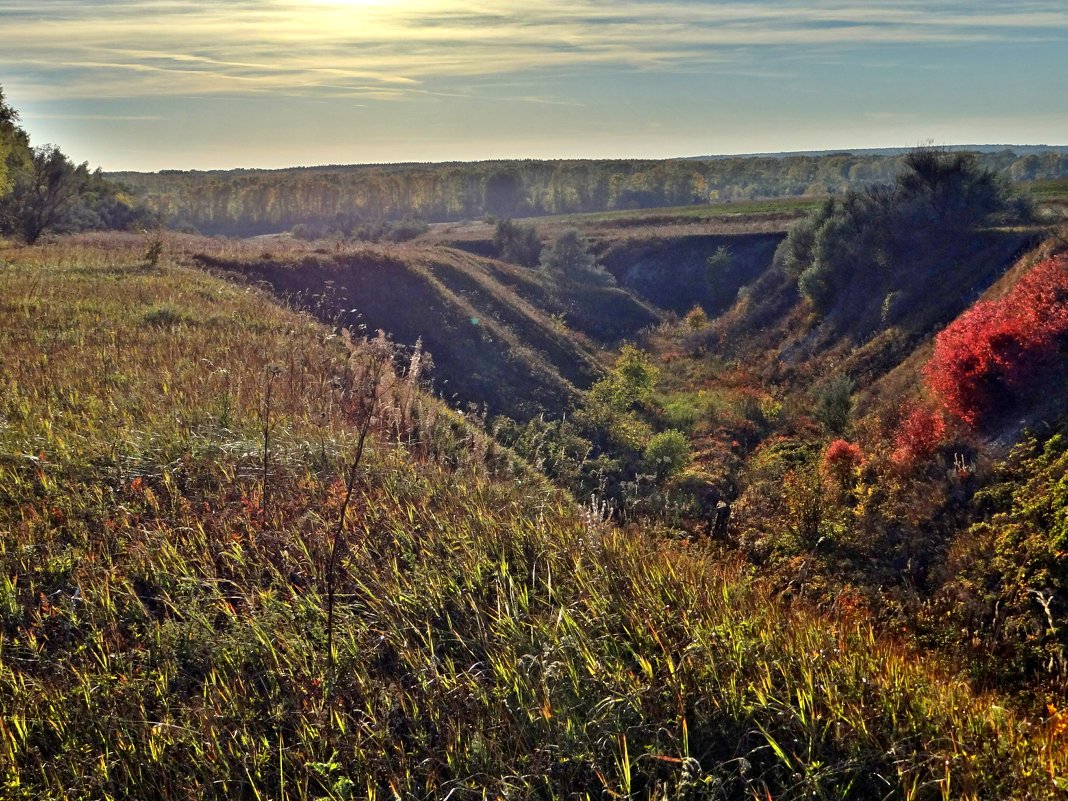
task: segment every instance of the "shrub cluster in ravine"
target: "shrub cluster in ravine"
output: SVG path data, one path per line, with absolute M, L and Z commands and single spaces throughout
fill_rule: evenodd
M 539 263 L 542 251 L 542 243 L 535 226 L 531 224 L 514 223 L 511 219 L 503 219 L 496 223 L 493 242 L 499 257 L 504 260 L 529 267 L 536 267 Z
M 847 376 L 841 375 L 833 378 L 817 390 L 815 415 L 831 432 L 840 433 L 844 432 L 848 424 L 853 405 L 852 396 L 855 386 L 854 381 Z
M 567 419 L 549 421 L 540 416 L 524 424 L 502 417 L 494 421 L 495 436 L 576 496 L 584 499 L 594 495 L 625 517 L 640 509 L 642 515 L 655 518 L 669 512 L 668 506 L 677 501 L 689 507 L 701 505 L 691 497 L 668 501 L 667 486 L 681 474 L 692 461 L 692 449 L 685 434 L 673 428 L 657 431 L 665 412 L 654 395 L 659 370 L 648 353 L 628 343 L 623 347 L 615 365 L 584 394 Z
M 589 244 L 581 233 L 576 228 L 568 228 L 559 234 L 540 254 L 541 267 L 560 280 L 587 284 L 612 285 L 616 283 L 614 276 L 603 268 L 589 250 Z
M 894 436 L 892 458 L 895 463 L 904 466 L 910 466 L 929 459 L 943 442 L 946 431 L 946 425 L 941 413 L 921 404 L 916 404 L 908 408 Z
M 864 464 L 864 456 L 860 446 L 840 438 L 834 440 L 828 445 L 823 454 L 821 466 L 821 472 L 827 477 L 841 485 L 848 484 L 855 472 Z
M 952 543 L 944 570 L 945 583 L 931 607 L 932 621 L 952 619 L 955 631 L 967 631 L 973 673 L 988 686 L 1039 685 L 1061 695 L 1068 682 L 1068 627 L 1064 625 L 1065 602 L 1068 597 L 1068 428 L 1064 425 L 1045 437 L 1028 436 L 996 472 L 990 484 L 976 495 L 973 502 L 981 520 L 960 533 Z

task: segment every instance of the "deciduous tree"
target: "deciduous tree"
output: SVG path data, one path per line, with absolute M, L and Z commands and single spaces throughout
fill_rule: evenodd
M 5 201 L 9 216 L 17 229 L 28 243 L 32 244 L 46 231 L 61 224 L 73 210 L 89 180 L 88 165 L 75 166 L 55 145 L 33 148 L 28 165 L 15 176 L 13 189 Z
M 12 189 L 15 175 L 24 164 L 29 154 L 28 138 L 25 133 L 18 125 L 18 112 L 6 103 L 2 87 L 0 87 L 0 199 L 4 198 Z
M 588 242 L 576 228 L 568 228 L 557 236 L 549 247 L 542 251 L 540 261 L 543 268 L 560 278 L 587 283 L 615 284 L 615 278 L 602 268 L 588 249 Z

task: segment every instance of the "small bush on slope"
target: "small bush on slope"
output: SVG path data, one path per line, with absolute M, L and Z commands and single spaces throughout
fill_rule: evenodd
M 894 449 L 891 455 L 891 460 L 898 465 L 909 466 L 929 459 L 942 443 L 945 436 L 946 425 L 940 412 L 931 410 L 921 405 L 915 405 L 909 409 L 894 436 Z
M 536 227 L 532 224 L 515 223 L 510 219 L 503 219 L 496 223 L 493 239 L 493 244 L 499 257 L 504 260 L 529 267 L 538 266 L 541 255 L 542 245 Z
M 864 455 L 859 446 L 840 438 L 832 441 L 824 451 L 820 468 L 822 475 L 839 485 L 846 485 L 853 479 L 854 475 L 864 463 Z
M 101 254 L 64 246 L 19 252 L 1 274 L 0 467 L 0 773 L 6 798 L 378 798 L 630 796 L 640 798 L 1054 798 L 1053 778 L 1068 772 L 1059 718 L 1035 729 L 875 636 L 864 621 L 784 611 L 758 583 L 710 558 L 586 523 L 571 507 L 530 481 L 492 480 L 474 457 L 480 449 L 424 422 L 411 439 L 379 431 L 359 480 L 342 566 L 334 671 L 328 671 L 322 574 L 353 427 L 333 386 L 345 373 L 345 357 L 316 325 L 266 305 L 263 297 L 166 264 L 149 275 L 134 270 L 138 249 Z M 269 479 L 271 508 L 262 509 L 259 434 L 268 366 L 277 366 Z M 141 322 L 145 308 L 166 302 L 190 321 L 167 331 Z

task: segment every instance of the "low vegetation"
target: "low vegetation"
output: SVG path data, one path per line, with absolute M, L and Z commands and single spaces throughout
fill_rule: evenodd
M 1030 721 L 872 629 L 856 596 L 843 592 L 825 613 L 777 598 L 774 587 L 708 546 L 665 541 L 612 527 L 595 507 L 583 510 L 420 391 L 420 358 L 397 360 L 382 337 L 365 343 L 274 305 L 267 295 L 175 264 L 167 253 L 154 268 L 144 265 L 145 242 L 111 237 L 0 251 L 0 339 L 6 359 L 0 365 L 0 530 L 0 769 L 7 798 L 659 797 L 699 798 L 1057 798 L 1068 769 L 1061 712 Z M 633 353 L 604 393 L 611 402 L 649 397 L 649 364 Z M 657 442 L 656 459 L 676 459 L 672 436 Z
M 292 228 L 290 234 L 236 242 L 166 232 L 118 187 L 53 147 L 33 148 L 0 94 L 0 235 L 0 381 L 0 796 L 13 799 L 236 798 L 1059 799 L 1068 789 L 1068 636 L 1060 622 L 1068 589 L 1068 371 L 1068 269 L 1063 234 L 1043 226 L 1058 214 L 1011 193 L 1004 177 L 1054 178 L 1064 172 L 1056 157 L 911 152 L 891 184 L 877 182 L 881 163 L 840 154 L 823 158 L 414 165 L 132 178 L 149 201 L 164 186 L 170 223 L 222 231 Z M 729 212 L 703 204 L 761 194 L 805 195 Z M 596 210 L 592 217 L 513 222 L 513 215 Z M 72 235 L 106 227 L 155 228 L 152 234 Z M 1038 184 L 1048 205 L 1063 201 L 1057 182 Z M 673 212 L 605 212 L 689 202 Z M 484 222 L 428 226 L 478 214 Z
M 976 427 L 1017 406 L 1020 395 L 1032 394 L 1039 383 L 1047 387 L 1060 377 L 1062 349 L 1068 335 L 1068 257 L 1063 255 L 1042 261 L 1027 272 L 1004 298 L 978 302 L 937 335 L 934 354 L 924 370 L 928 384 L 949 411 L 968 425 Z
M 774 264 L 720 318 L 704 319 L 696 312 L 663 327 L 645 341 L 659 370 L 658 394 L 665 399 L 662 424 L 687 433 L 695 459 L 677 481 L 708 490 L 686 530 L 708 532 L 758 567 L 783 595 L 832 608 L 843 593 L 860 599 L 872 617 L 953 663 L 979 687 L 1011 693 L 1024 709 L 1061 708 L 1067 688 L 1059 623 L 1064 591 L 1056 522 L 1064 509 L 1059 439 L 1068 410 L 1064 400 L 1067 298 L 1063 232 L 1029 224 L 1020 203 L 968 159 L 920 151 L 895 186 L 828 204 L 790 232 Z M 829 278 L 827 295 L 815 298 L 803 277 L 812 270 Z M 931 291 L 949 277 L 962 291 Z M 1028 445 L 1005 460 L 1012 444 L 1022 439 Z

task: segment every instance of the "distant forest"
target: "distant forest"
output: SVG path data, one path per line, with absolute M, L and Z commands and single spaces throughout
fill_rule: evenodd
M 108 174 L 172 227 L 208 234 L 247 235 L 285 231 L 300 226 L 315 233 L 351 236 L 391 221 L 412 220 L 439 222 L 494 217 L 521 217 L 726 202 L 740 199 L 830 195 L 871 184 L 889 183 L 902 167 L 905 155 L 839 154 L 660 160 L 494 161 L 469 163 L 332 166 L 267 170 L 123 172 Z M 1011 149 L 976 154 L 979 164 L 1017 182 L 1068 177 L 1068 152 L 1053 147 L 1049 151 L 1018 153 Z

